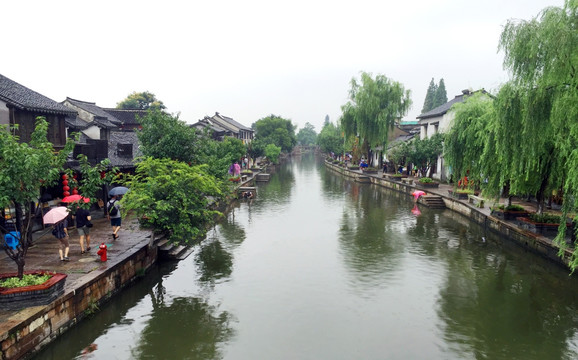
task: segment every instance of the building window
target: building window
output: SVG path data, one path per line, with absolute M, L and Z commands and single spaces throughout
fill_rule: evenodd
M 132 158 L 133 154 L 132 148 L 132 144 L 128 143 L 130 144 L 118 144 L 117 153 L 118 157 Z

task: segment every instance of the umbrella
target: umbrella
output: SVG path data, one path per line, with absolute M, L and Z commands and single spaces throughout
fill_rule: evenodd
M 119 195 L 123 195 L 129 191 L 130 190 L 126 187 L 120 186 L 119 187 L 115 187 L 110 190 L 108 194 L 111 196 Z
M 425 195 L 427 194 L 425 192 L 420 190 L 417 190 L 412 193 L 412 194 L 414 197 L 416 201 L 417 201 L 420 196 Z
M 61 206 L 60 207 L 56 207 L 48 211 L 43 217 L 44 224 L 54 224 L 64 219 L 68 216 L 69 210 L 68 208 Z
M 77 202 L 82 200 L 83 201 L 86 203 L 90 202 L 90 198 L 86 198 L 80 195 L 76 194 L 74 195 L 70 195 L 65 197 L 60 201 L 67 203 Z

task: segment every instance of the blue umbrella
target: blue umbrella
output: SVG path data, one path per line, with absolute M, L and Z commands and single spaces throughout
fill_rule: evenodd
M 130 190 L 126 187 L 120 186 L 119 187 L 115 187 L 110 190 L 108 194 L 109 194 L 109 196 L 123 195 L 127 193 Z

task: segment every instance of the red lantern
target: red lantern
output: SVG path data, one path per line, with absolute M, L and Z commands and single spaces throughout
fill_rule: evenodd
M 63 181 L 64 180 L 68 179 L 68 175 L 67 174 L 63 174 L 62 177 Z
M 74 194 L 74 195 L 78 194 L 78 192 L 77 188 L 75 188 L 72 190 L 72 194 Z
M 68 192 L 70 189 L 70 187 L 66 185 L 64 186 L 63 187 L 63 191 Z
M 64 191 L 63 194 L 64 197 L 71 195 L 70 194 L 68 191 Z
M 63 180 L 62 182 L 63 186 L 67 186 L 68 184 L 68 180 Z

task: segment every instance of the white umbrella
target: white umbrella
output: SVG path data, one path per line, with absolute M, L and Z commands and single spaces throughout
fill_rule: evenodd
M 64 219 L 68 216 L 69 210 L 67 207 L 59 206 L 61 207 L 56 207 L 48 211 L 43 217 L 44 224 L 54 224 Z

